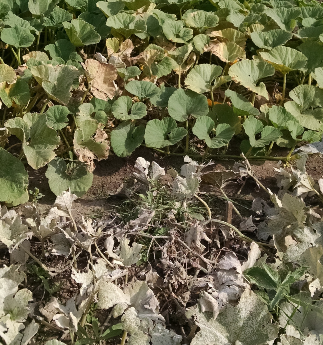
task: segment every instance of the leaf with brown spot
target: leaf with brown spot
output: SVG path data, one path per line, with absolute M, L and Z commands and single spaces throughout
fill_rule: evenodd
M 88 75 L 87 76 L 89 82 L 91 82 L 91 91 L 93 95 L 97 98 L 101 99 L 106 100 L 107 98 L 112 99 L 116 94 L 117 89 L 114 80 L 116 80 L 118 75 L 117 73 L 117 69 L 111 64 L 100 63 L 99 61 L 92 59 L 87 59 L 84 64 L 82 64 Z

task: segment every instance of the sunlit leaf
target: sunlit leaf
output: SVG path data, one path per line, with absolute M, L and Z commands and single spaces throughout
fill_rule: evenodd
M 71 193 L 72 193 L 80 197 L 91 187 L 93 178 L 93 174 L 88 171 L 85 164 L 78 161 L 70 161 L 66 162 L 63 158 L 57 158 L 48 163 L 48 168 L 46 172 L 46 176 L 48 179 L 49 186 L 52 192 L 57 196 L 61 194 L 65 191 L 70 189 Z
M 216 130 L 214 131 L 215 127 L 215 123 L 210 117 L 206 116 L 202 116 L 197 119 L 193 128 L 192 127 L 192 132 L 201 140 L 205 140 L 208 147 L 213 148 L 219 148 L 227 145 L 235 133 L 235 129 L 228 124 L 220 124 L 216 126 Z M 211 136 L 209 135 L 215 132 L 215 136 Z
M 169 117 L 162 120 L 155 119 L 148 122 L 146 127 L 145 136 L 145 141 L 146 145 L 150 147 L 161 148 L 167 146 L 173 145 L 184 138 L 187 133 L 186 129 L 181 127 L 177 127 L 176 121 Z
M 233 80 L 240 83 L 248 89 L 268 99 L 269 97 L 265 84 L 261 81 L 258 85 L 259 80 L 264 78 L 270 76 L 274 75 L 275 71 L 274 67 L 267 63 L 263 61 L 253 60 L 247 60 L 247 59 L 238 62 L 229 68 L 229 74 Z
M 32 45 L 34 41 L 35 38 L 29 29 L 22 27 L 18 26 L 14 26 L 14 27 L 2 29 L 1 34 L 1 40 L 6 43 L 10 45 L 18 48 L 23 47 L 28 47 Z
M 189 116 L 199 117 L 207 114 L 209 109 L 207 99 L 204 95 L 201 95 L 189 90 L 185 91 L 182 89 L 177 89 L 172 95 L 169 99 L 168 106 L 168 110 L 171 117 L 178 121 L 186 121 Z
M 281 133 L 277 128 L 270 126 L 264 126 L 261 121 L 252 116 L 249 116 L 245 121 L 243 125 L 244 128 L 246 133 L 249 137 L 250 145 L 253 147 L 262 147 L 268 145 L 273 141 L 277 140 L 281 135 Z M 261 134 L 261 137 L 259 139 L 255 139 L 257 134 Z
M 147 109 L 145 104 L 141 102 L 132 103 L 132 99 L 128 96 L 121 96 L 113 103 L 112 108 L 112 112 L 115 118 L 119 119 L 120 120 L 131 120 L 140 119 L 147 115 Z
M 299 8 L 285 8 L 281 7 L 279 8 L 268 8 L 265 10 L 265 14 L 274 20 L 281 29 L 287 31 L 291 32 L 295 27 L 297 24 L 297 18 L 300 16 L 301 12 Z
M 201 33 L 207 29 L 217 26 L 219 19 L 215 14 L 201 10 L 189 10 L 187 11 L 186 11 L 182 18 L 185 22 L 186 26 L 198 29 Z
M 1 186 L 0 201 L 15 205 L 17 205 L 17 201 L 25 195 L 25 200 L 21 202 L 26 202 L 28 199 L 28 175 L 26 171 L 22 162 L 11 154 L 2 148 L 0 148 L 0 159 L 1 163 L 0 168 L 0 182 Z
M 207 92 L 212 90 L 216 78 L 220 76 L 222 72 L 222 68 L 220 66 L 207 64 L 199 64 L 192 69 L 187 76 L 185 80 L 185 84 L 187 85 L 189 89 L 198 93 L 202 93 Z
M 40 84 L 50 97 L 62 104 L 66 104 L 69 102 L 71 95 L 70 91 L 74 81 L 81 74 L 75 67 L 66 65 L 40 65 L 31 67 L 31 72 L 39 84 Z
M 144 138 L 145 128 L 141 125 L 137 127 L 129 121 L 123 122 L 116 128 L 111 132 L 111 145 L 115 154 L 121 157 L 125 157 L 130 155 L 136 148 L 140 146 Z
M 125 87 L 126 90 L 130 93 L 137 96 L 139 99 L 150 98 L 155 96 L 159 94 L 159 90 L 157 86 L 151 82 L 145 81 L 141 81 L 133 80 L 128 83 Z
M 166 20 L 163 24 L 163 31 L 167 39 L 173 42 L 178 43 L 184 43 L 190 40 L 193 36 L 193 30 L 189 28 L 185 28 L 182 21 Z
M 252 32 L 250 36 L 255 45 L 260 48 L 265 49 L 271 49 L 284 44 L 292 38 L 292 33 L 279 29 L 275 29 L 268 31 L 264 32 L 260 31 L 256 32 L 256 31 Z
M 77 47 L 99 43 L 102 37 L 97 33 L 92 25 L 81 19 L 74 19 L 70 22 L 63 22 L 63 25 L 68 36 L 72 44 Z
M 283 46 L 279 46 L 274 48 L 268 52 L 260 52 L 261 57 L 265 60 L 272 64 L 276 69 L 284 74 L 288 73 L 293 70 L 296 70 L 304 68 L 306 66 L 307 60 L 306 56 L 302 53 L 292 48 Z

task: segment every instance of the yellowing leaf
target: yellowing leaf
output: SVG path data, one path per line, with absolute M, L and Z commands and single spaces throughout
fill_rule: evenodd
M 116 86 L 114 82 L 117 78 L 118 74 L 117 73 L 117 69 L 111 64 L 100 63 L 99 61 L 92 59 L 87 59 L 83 65 L 83 66 L 88 73 L 88 78 L 91 84 L 91 91 L 95 97 L 101 99 L 106 100 L 107 98 L 112 99 L 116 94 Z

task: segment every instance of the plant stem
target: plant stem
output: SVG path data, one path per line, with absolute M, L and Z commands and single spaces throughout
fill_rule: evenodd
M 17 52 L 19 53 L 17 54 L 14 49 L 10 46 L 11 49 L 13 54 L 14 54 L 16 60 L 18 64 L 19 67 L 21 65 L 20 56 L 20 48 L 18 48 Z
M 179 66 L 179 70 L 178 81 L 178 88 L 181 89 L 181 66 Z
M 65 142 L 68 148 L 68 150 L 71 150 L 71 147 L 67 140 L 67 139 L 62 130 L 60 130 L 60 134 L 62 135 L 63 139 Z
M 127 331 L 124 331 L 121 341 L 120 345 L 125 345 L 126 340 L 127 336 Z
M 211 109 L 213 109 L 214 105 L 214 96 L 213 89 L 210 91 L 210 95 L 212 103 Z
M 250 160 L 256 160 L 263 161 L 261 160 L 280 161 L 286 161 L 288 157 L 282 157 L 262 156 L 252 156 L 247 158 Z M 220 160 L 234 159 L 237 160 L 244 160 L 246 159 L 241 156 L 235 155 L 208 155 L 207 158 L 212 158 Z M 199 154 L 188 154 L 184 152 L 185 153 L 170 153 L 171 156 L 183 156 L 187 155 L 191 157 L 192 158 L 203 158 L 203 156 Z M 167 155 L 167 152 L 164 151 L 156 148 L 154 148 L 154 150 L 162 154 Z M 290 157 L 290 160 L 293 160 L 297 158 L 297 154 Z
M 39 44 L 40 42 L 40 38 L 41 32 L 39 32 L 37 37 L 36 46 L 36 51 L 38 51 Z
M 37 258 L 32 254 L 31 253 L 28 249 L 23 246 L 23 244 L 21 244 L 20 247 L 21 248 L 36 262 L 50 275 L 52 276 L 52 275 L 48 268 Z
M 188 120 L 186 120 L 186 127 L 187 133 L 186 138 L 185 153 L 188 153 L 189 147 L 189 134 L 188 127 L 189 123 L 188 125 Z
M 210 219 L 203 224 L 206 225 L 211 222 L 214 222 L 225 225 L 229 227 L 236 232 L 237 235 L 243 240 L 250 243 L 254 242 L 259 245 L 262 246 L 273 248 L 271 245 L 265 243 L 259 242 L 257 242 L 246 236 L 239 231 L 236 227 L 229 223 L 216 219 Z
M 49 102 L 49 100 L 47 100 L 44 104 L 41 110 L 40 114 L 43 114 Z
M 251 102 L 253 106 L 255 102 L 256 93 L 253 93 L 251 98 Z
M 286 90 L 287 74 L 288 73 L 284 73 L 283 78 L 283 88 L 282 95 L 281 106 L 284 103 Z
M 201 198 L 196 194 L 194 194 L 194 197 L 200 201 L 205 207 L 207 209 L 209 221 L 210 219 L 211 221 L 212 217 L 211 211 L 207 203 Z
M 272 141 L 268 149 L 267 154 L 268 155 L 270 155 L 271 152 L 274 144 L 274 141 Z
M 311 74 L 309 74 L 308 83 L 308 85 L 311 85 L 312 83 L 312 78 Z

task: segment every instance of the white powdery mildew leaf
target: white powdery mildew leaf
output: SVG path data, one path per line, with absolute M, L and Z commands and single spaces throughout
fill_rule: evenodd
M 32 292 L 27 289 L 21 289 L 14 295 L 10 295 L 8 296 L 4 299 L 3 310 L 5 314 L 10 314 L 10 316 L 11 320 L 19 322 L 24 322 L 26 319 L 30 311 L 28 305 L 29 301 L 33 300 L 32 299 Z
M 53 319 L 59 327 L 64 328 L 68 328 L 76 332 L 78 329 L 78 323 L 83 314 L 83 311 L 81 307 L 78 310 L 76 306 L 75 300 L 74 298 L 70 298 L 66 303 L 66 305 L 61 304 L 55 299 L 54 305 L 56 309 L 62 312 L 62 314 L 56 314 L 53 318 Z
M 141 256 L 140 251 L 141 253 L 142 245 L 137 243 L 133 242 L 131 248 L 129 245 L 130 240 L 126 238 L 125 238 L 121 240 L 120 247 L 120 253 L 119 255 L 122 261 L 125 266 L 130 266 L 137 263 L 139 260 Z
M 150 289 L 145 281 L 137 281 L 125 287 L 124 292 L 129 299 L 131 306 L 135 307 L 135 308 L 139 315 L 146 314 L 157 314 L 158 312 L 159 303 L 152 290 Z
M 124 303 L 128 305 L 130 304 L 130 300 L 129 296 L 124 293 L 119 287 L 112 283 L 111 282 L 101 281 L 99 285 L 98 294 L 98 300 L 97 304 L 98 308 L 103 309 L 108 309 L 120 303 Z
M 59 206 L 62 210 L 66 210 L 69 212 L 71 212 L 73 202 L 77 199 L 77 196 L 69 191 L 64 191 L 62 194 L 57 197 L 55 201 L 55 205 Z
M 85 295 L 87 291 L 92 284 L 93 280 L 93 275 L 92 271 L 88 270 L 87 272 L 77 272 L 73 267 L 72 269 L 72 277 L 78 284 L 82 284 L 81 288 L 80 289 L 80 294 L 81 296 Z
M 227 305 L 225 309 L 218 315 L 217 319 L 205 317 L 207 316 L 200 312 L 197 307 L 191 307 L 187 313 L 187 317 L 195 316 L 196 320 L 196 324 L 200 327 L 200 331 L 194 337 L 191 344 L 196 345 L 204 344 L 213 345 L 241 344 L 248 345 L 260 345 L 276 338 L 278 333 L 278 326 L 272 323 L 272 318 L 265 303 L 254 293 L 248 289 L 242 295 L 238 306 Z
M 27 345 L 30 341 L 37 333 L 39 329 L 39 324 L 37 324 L 33 319 L 25 329 L 24 331 L 22 340 L 20 345 Z

